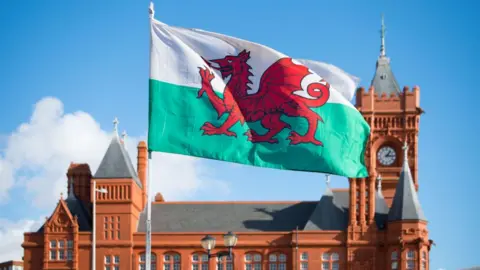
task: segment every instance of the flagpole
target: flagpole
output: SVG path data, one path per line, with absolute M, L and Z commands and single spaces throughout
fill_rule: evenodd
M 151 155 L 151 151 L 148 151 L 148 160 L 147 167 L 148 165 L 147 176 L 147 206 L 146 204 L 147 209 L 146 230 L 146 270 L 151 270 L 151 213 L 150 192 L 150 181 L 152 168 Z
M 152 157 L 150 149 L 148 152 L 147 171 L 147 185 L 146 189 L 147 203 L 146 207 L 147 213 L 146 224 L 146 247 L 145 256 L 146 270 L 151 270 L 151 214 L 150 191 L 150 180 L 152 173 L 152 161 L 151 163 Z M 150 23 L 151 24 L 154 17 L 154 6 L 153 1 L 150 1 L 149 11 Z M 151 37 L 151 32 L 149 36 Z M 151 38 L 150 42 L 151 44 Z M 151 62 L 150 65 L 151 67 Z

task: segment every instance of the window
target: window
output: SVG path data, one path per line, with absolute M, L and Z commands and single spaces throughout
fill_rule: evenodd
M 120 234 L 121 236 L 120 229 L 120 216 L 115 217 L 111 215 L 110 219 L 109 217 L 104 217 L 104 239 L 116 239 L 116 240 L 120 239 Z
M 245 255 L 245 270 L 261 270 L 262 268 L 262 255 L 257 253 L 249 253 Z
M 117 255 L 112 256 L 110 255 L 106 255 L 104 261 L 105 270 L 119 270 L 120 262 L 120 257 Z
M 57 255 L 56 250 L 50 250 L 50 260 L 55 260 L 57 259 Z
M 414 269 L 415 265 L 415 252 L 412 250 L 407 250 L 406 259 L 406 269 Z
M 285 254 L 279 253 L 274 253 L 270 254 L 268 259 L 269 261 L 269 269 L 267 270 L 286 270 L 287 258 Z
M 391 269 L 394 270 L 398 269 L 398 253 L 397 251 L 393 251 L 391 254 Z
M 426 251 L 422 251 L 421 260 L 421 270 L 426 270 L 427 268 L 427 253 Z
M 143 253 L 139 255 L 139 270 L 145 270 L 146 268 L 146 255 L 147 254 Z M 151 265 L 151 270 L 156 270 L 157 268 L 156 259 L 156 255 L 153 253 L 151 253 L 151 259 L 150 257 Z
M 73 241 L 71 240 L 67 240 L 62 239 L 58 240 L 50 240 L 49 245 L 50 249 L 49 254 L 49 260 L 66 260 L 71 261 L 73 257 Z
M 200 253 L 196 253 L 192 255 L 192 270 L 208 270 L 208 255 L 206 254 Z
M 168 253 L 164 255 L 164 270 L 180 270 L 181 264 L 181 258 L 179 254 L 172 253 Z
M 322 253 L 322 270 L 338 270 L 339 268 L 339 254 L 334 252 L 332 253 L 324 252 L 326 253 Z
M 233 270 L 233 267 L 232 258 L 228 256 L 223 256 L 218 258 L 217 259 L 217 270 Z
M 303 270 L 307 270 L 308 268 L 308 253 L 306 252 L 302 252 L 300 255 L 300 269 Z

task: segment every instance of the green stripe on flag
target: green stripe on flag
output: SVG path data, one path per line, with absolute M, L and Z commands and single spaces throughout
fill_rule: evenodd
M 319 108 L 313 108 L 323 119 L 325 123 L 319 123 L 315 137 L 324 143 L 323 147 L 310 144 L 289 145 L 288 135 L 291 130 L 285 129 L 276 136 L 279 142 L 275 144 L 250 142 L 244 134 L 250 127 L 262 135 L 266 130 L 259 123 L 235 124 L 230 130 L 237 134 L 237 138 L 224 135 L 203 136 L 202 125 L 207 121 L 219 127 L 226 119 L 226 114 L 217 120 L 217 115 L 206 95 L 197 99 L 198 89 L 184 86 L 180 86 L 154 80 L 150 80 L 149 126 L 148 145 L 150 151 L 155 151 L 179 154 L 271 168 L 329 173 L 349 177 L 364 177 L 368 176 L 364 163 L 364 155 L 366 144 L 370 129 L 360 113 L 352 107 L 334 103 L 328 103 Z M 307 131 L 308 123 L 304 118 L 282 116 L 282 121 L 288 122 L 297 133 L 303 134 Z

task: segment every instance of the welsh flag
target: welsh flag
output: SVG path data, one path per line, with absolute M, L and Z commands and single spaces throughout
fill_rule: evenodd
M 357 84 L 356 79 L 335 66 L 315 61 L 294 59 L 264 45 L 212 32 L 170 26 L 151 18 L 151 55 L 148 146 L 149 150 L 193 156 L 270 168 L 328 173 L 349 177 L 366 177 L 367 172 L 364 162 L 364 153 L 370 129 L 362 116 L 350 102 Z

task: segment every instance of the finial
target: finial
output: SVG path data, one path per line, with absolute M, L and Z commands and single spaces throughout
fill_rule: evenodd
M 116 116 L 113 122 L 114 126 L 114 131 L 117 136 L 118 134 L 118 127 L 119 121 L 117 117 Z
M 376 181 L 377 179 L 377 190 L 381 190 L 382 186 L 381 184 L 382 178 L 380 174 L 378 175 Z
M 329 174 L 325 174 L 326 182 L 327 187 L 330 187 L 330 177 L 329 179 L 330 175 Z
M 127 136 L 127 132 L 124 130 L 122 133 L 122 138 L 124 146 L 126 143 Z
M 386 56 L 385 43 L 385 38 L 386 28 L 384 22 L 384 16 L 382 12 L 381 19 L 381 32 L 380 30 L 381 36 L 381 42 L 380 55 L 381 57 L 385 57 Z
M 61 192 L 60 195 L 60 199 L 63 200 L 63 192 Z
M 408 160 L 408 145 L 406 139 L 402 148 L 404 151 L 404 162 L 407 162 Z
M 151 19 L 152 18 L 153 20 L 154 16 L 154 12 L 155 14 L 153 1 L 150 1 L 149 10 L 149 14 Z

